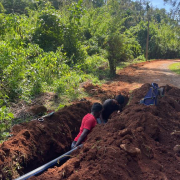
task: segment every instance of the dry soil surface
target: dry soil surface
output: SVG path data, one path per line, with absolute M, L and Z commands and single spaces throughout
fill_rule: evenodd
M 159 84 L 160 86 L 168 84 L 172 86 L 176 86 L 176 87 L 180 88 L 180 76 L 173 72 L 169 70 L 169 65 L 173 64 L 174 63 L 180 62 L 180 60 L 163 60 L 159 61 L 153 61 L 149 63 L 145 64 L 141 67 L 138 68 L 136 72 L 139 74 L 140 83 L 148 83 L 155 82 Z

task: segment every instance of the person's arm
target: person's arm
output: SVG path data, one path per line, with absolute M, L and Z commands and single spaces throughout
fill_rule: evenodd
M 100 119 L 103 124 L 105 124 L 105 121 L 102 116 L 102 112 L 100 115 Z
M 114 106 L 114 111 L 117 110 L 118 112 L 118 113 L 122 111 L 122 105 L 120 103 L 119 105 L 117 101 L 115 101 L 113 102 Z
M 86 138 L 90 131 L 90 130 L 84 128 L 82 133 L 75 145 L 74 148 L 81 144 L 85 138 Z

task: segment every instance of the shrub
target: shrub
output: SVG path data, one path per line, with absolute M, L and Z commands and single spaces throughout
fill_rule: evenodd
M 9 133 L 9 129 L 12 125 L 12 118 L 14 118 L 13 114 L 9 112 L 8 113 L 9 109 L 5 106 L 4 106 L 0 108 L 0 144 L 3 140 L 7 139 L 5 138 L 9 135 L 8 131 Z
M 37 25 L 35 32 L 33 36 L 33 42 L 37 43 L 43 50 L 47 52 L 50 51 L 56 51 L 58 47 L 62 45 L 63 43 L 63 30 L 64 26 L 55 10 L 51 9 L 47 9 L 49 10 L 43 10 L 40 14 L 38 18 Z

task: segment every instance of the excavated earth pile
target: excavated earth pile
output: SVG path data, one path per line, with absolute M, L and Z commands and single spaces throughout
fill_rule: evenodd
M 0 179 L 13 179 L 18 177 L 23 174 L 28 172 L 46 163 L 64 153 L 70 149 L 70 145 L 73 139 L 78 132 L 83 116 L 89 112 L 90 112 L 91 104 L 90 102 L 79 102 L 79 103 L 66 107 L 59 111 L 54 113 L 51 117 L 45 117 L 43 123 L 37 120 L 33 120 L 28 123 L 24 123 L 17 125 L 13 127 L 11 132 L 13 136 L 6 141 L 0 145 Z
M 134 91 L 131 96 L 129 105 L 126 106 L 122 113 L 118 114 L 117 111 L 113 113 L 108 123 L 104 125 L 97 125 L 89 135 L 88 138 L 83 147 L 72 154 L 72 158 L 60 167 L 51 168 L 39 176 L 28 178 L 32 180 L 47 180 L 51 179 L 55 180 L 64 179 L 79 180 L 104 179 L 123 180 L 176 180 L 180 179 L 180 149 L 178 145 L 180 145 L 180 89 L 173 87 L 165 86 L 165 95 L 159 99 L 158 106 L 146 106 L 139 103 L 140 99 L 144 97 L 150 86 L 150 84 L 146 84 Z
M 100 101 L 98 102 L 102 103 L 107 99 L 113 99 L 118 95 L 120 94 L 124 96 L 125 97 L 125 101 L 123 105 L 125 106 L 126 105 L 128 101 L 129 91 L 126 91 L 120 88 L 124 87 L 117 81 L 118 82 L 113 85 L 107 84 L 103 84 L 102 87 L 101 87 L 97 85 L 93 85 L 92 83 L 88 83 L 83 86 L 84 89 L 86 93 L 87 93 L 91 96 L 86 98 L 92 102 L 95 102 Z

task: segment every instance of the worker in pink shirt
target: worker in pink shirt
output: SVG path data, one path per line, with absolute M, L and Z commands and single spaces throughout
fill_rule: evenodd
M 102 110 L 102 105 L 99 103 L 94 103 L 91 109 L 91 113 L 89 113 L 83 117 L 82 121 L 79 134 L 77 136 L 72 143 L 71 147 L 72 149 L 83 143 L 87 138 L 87 136 L 92 130 L 96 125 L 97 123 L 97 118 L 99 118 Z

